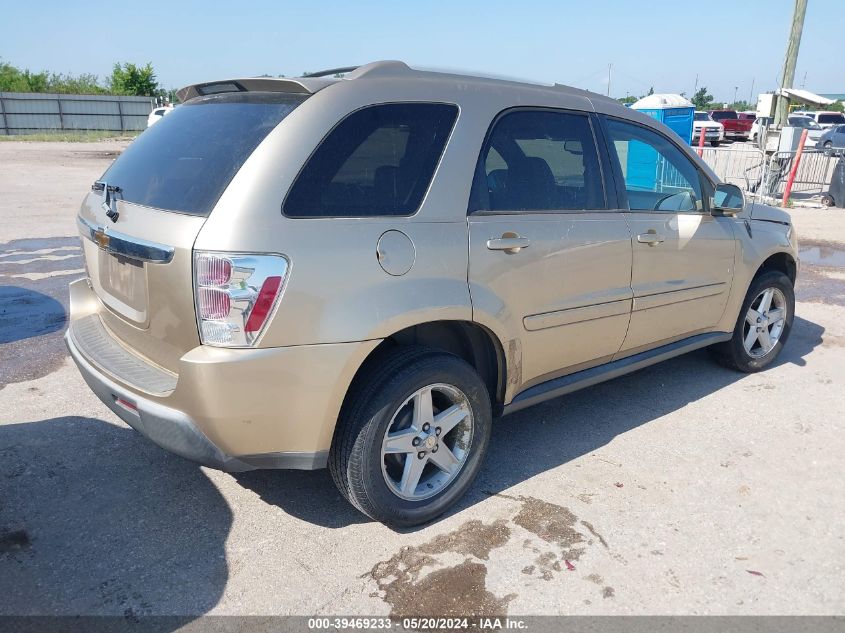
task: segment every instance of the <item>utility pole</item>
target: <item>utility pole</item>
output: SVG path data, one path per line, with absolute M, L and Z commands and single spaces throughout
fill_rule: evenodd
M 784 63 L 780 89 L 793 88 L 795 71 L 807 5 L 807 0 L 795 0 L 795 5 L 792 23 L 788 43 L 786 58 Z M 782 127 L 786 125 L 788 117 L 788 98 L 782 94 L 778 96 L 774 123 L 776 127 Z
M 699 79 L 699 77 L 698 73 L 696 73 L 695 82 L 693 93 L 693 96 L 697 91 L 697 87 Z
M 737 96 L 738 86 L 735 86 L 733 104 L 736 104 L 737 100 Z
M 749 95 L 749 104 L 754 104 L 756 109 L 756 102 L 753 98 L 754 89 L 755 81 L 756 78 L 752 78 L 751 87 Z
M 611 89 L 612 69 L 612 63 L 609 63 L 608 68 L 608 74 L 607 91 L 607 95 L 609 98 Z

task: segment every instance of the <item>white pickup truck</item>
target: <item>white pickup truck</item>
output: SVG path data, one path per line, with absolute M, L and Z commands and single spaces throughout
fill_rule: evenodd
M 700 136 L 703 131 L 705 137 L 705 141 L 710 143 L 714 147 L 718 146 L 724 139 L 725 134 L 723 125 L 713 120 L 707 112 L 700 111 L 696 111 L 694 115 L 692 141 L 693 146 L 700 144 Z

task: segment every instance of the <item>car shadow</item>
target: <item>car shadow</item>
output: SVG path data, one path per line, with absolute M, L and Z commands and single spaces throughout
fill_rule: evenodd
M 500 492 L 545 471 L 593 452 L 618 436 L 682 408 L 744 378 L 746 374 L 720 366 L 711 359 L 707 350 L 702 349 L 514 414 L 498 420 L 494 425 L 490 449 L 478 479 L 468 494 L 451 512 L 458 512 L 483 500 L 492 493 Z M 785 364 L 806 365 L 805 357 L 823 341 L 824 327 L 796 316 L 789 340 L 770 369 Z M 495 464 L 508 464 L 507 468 L 499 468 Z
M 0 615 L 63 615 L 118 616 L 131 622 L 147 615 L 183 615 L 170 625 L 163 619 L 159 624 L 168 630 L 185 624 L 185 620 L 207 612 L 219 602 L 229 577 L 224 545 L 232 523 L 232 511 L 223 497 L 199 466 L 166 453 L 129 428 L 85 417 L 65 417 L 20 424 L 0 425 Z
M 617 436 L 684 407 L 741 379 L 747 375 L 720 366 L 713 361 L 704 349 L 671 360 L 495 420 L 488 454 L 478 478 L 467 494 L 446 516 L 456 513 L 483 501 L 492 493 L 499 492 L 600 448 Z M 336 490 L 327 471 L 255 471 L 234 476 L 240 484 L 254 491 L 264 500 L 305 521 L 332 528 L 370 521 L 346 502 Z M 825 328 L 797 316 L 789 340 L 773 367 L 789 363 L 804 366 L 806 356 L 821 343 Z
M 314 471 L 286 470 L 259 470 L 233 474 L 236 480 L 241 485 L 255 492 L 264 502 L 278 507 L 288 514 L 307 522 L 327 528 L 340 528 L 355 524 L 371 522 L 371 519 L 358 511 L 340 494 L 333 482 L 328 468 Z

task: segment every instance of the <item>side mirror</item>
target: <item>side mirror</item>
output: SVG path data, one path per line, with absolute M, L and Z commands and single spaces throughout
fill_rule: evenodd
M 581 141 L 575 140 L 566 140 L 564 143 L 564 150 L 569 153 L 576 155 L 583 155 L 583 147 Z
M 726 183 L 719 183 L 716 187 L 714 194 L 711 200 L 711 209 L 715 214 L 732 216 L 742 211 L 745 205 L 744 193 L 737 185 Z

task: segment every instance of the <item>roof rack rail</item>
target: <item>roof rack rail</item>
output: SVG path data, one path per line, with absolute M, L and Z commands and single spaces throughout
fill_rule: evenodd
M 301 76 L 304 78 L 310 78 L 332 76 L 338 74 L 342 74 L 351 72 L 359 68 L 361 66 L 349 66 L 345 67 L 342 67 L 306 73 Z

